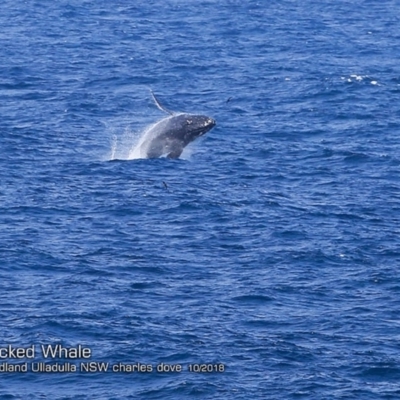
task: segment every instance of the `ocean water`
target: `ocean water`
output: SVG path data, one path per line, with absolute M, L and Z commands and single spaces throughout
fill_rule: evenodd
M 399 26 L 400 4 L 395 1 L 327 1 L 149 0 L 145 2 L 56 0 L 52 2 L 4 0 L 0 17 L 0 319 L 0 399 L 396 399 L 400 397 L 400 217 Z M 146 128 L 165 116 L 152 101 L 150 88 L 170 110 L 210 115 L 218 125 L 186 149 L 180 159 L 138 159 L 131 153 Z M 50 358 L 40 346 L 68 349 Z M 26 365 L 28 372 L 2 372 L 13 364 Z M 36 371 L 40 365 L 77 371 Z M 89 359 L 73 353 L 81 346 L 91 352 Z M 100 363 L 108 363 L 107 371 L 96 370 Z M 121 365 L 134 371 L 120 373 Z

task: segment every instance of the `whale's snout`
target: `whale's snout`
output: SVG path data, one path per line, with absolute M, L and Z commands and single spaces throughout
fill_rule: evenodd
M 213 127 L 216 125 L 216 121 L 212 118 L 208 118 L 208 122 L 207 120 L 209 126 L 212 128 Z

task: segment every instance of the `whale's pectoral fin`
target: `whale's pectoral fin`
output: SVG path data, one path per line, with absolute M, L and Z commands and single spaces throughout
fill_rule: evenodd
M 183 147 L 175 147 L 173 151 L 168 154 L 167 157 L 170 158 L 174 159 L 179 158 L 179 157 L 182 153 L 183 149 Z
M 157 106 L 160 110 L 165 112 L 171 115 L 173 115 L 176 113 L 172 111 L 163 106 L 160 102 L 155 95 L 151 89 L 151 93 L 154 101 Z

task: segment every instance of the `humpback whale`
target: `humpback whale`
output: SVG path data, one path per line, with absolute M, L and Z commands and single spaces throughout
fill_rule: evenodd
M 184 113 L 178 113 L 169 110 L 162 105 L 152 91 L 151 93 L 155 103 L 159 109 L 169 114 L 169 116 L 152 125 L 145 133 L 139 148 L 141 156 L 147 158 L 156 158 L 165 155 L 169 158 L 179 158 L 184 148 L 198 137 L 203 135 L 215 126 L 216 121 L 208 116 Z

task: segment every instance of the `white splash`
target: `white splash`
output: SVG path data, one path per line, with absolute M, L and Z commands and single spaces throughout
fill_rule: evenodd
M 351 74 L 350 76 L 346 78 L 347 77 L 342 76 L 341 79 L 346 81 L 350 83 L 355 82 L 357 82 L 362 83 L 360 82 L 368 83 L 372 85 L 376 85 L 380 86 L 380 84 L 375 80 L 370 77 L 371 76 L 366 75 L 362 76 L 364 75 Z
M 113 133 L 111 140 L 111 146 L 109 160 L 129 160 L 135 158 L 144 158 L 142 157 L 131 157 L 131 153 L 133 148 L 134 148 L 136 143 L 140 140 L 141 135 L 128 129 L 124 129 L 126 130 L 120 135 Z
M 152 124 L 145 128 L 145 130 L 140 133 L 138 138 L 133 144 L 130 149 L 127 159 L 128 160 L 146 158 L 147 150 L 148 149 L 143 146 L 143 144 L 148 138 L 149 140 L 149 133 L 160 121 L 155 122 L 157 123 Z
M 116 135 L 114 135 L 112 136 L 111 147 L 111 154 L 109 159 L 114 161 L 116 152 L 117 147 L 118 139 Z

